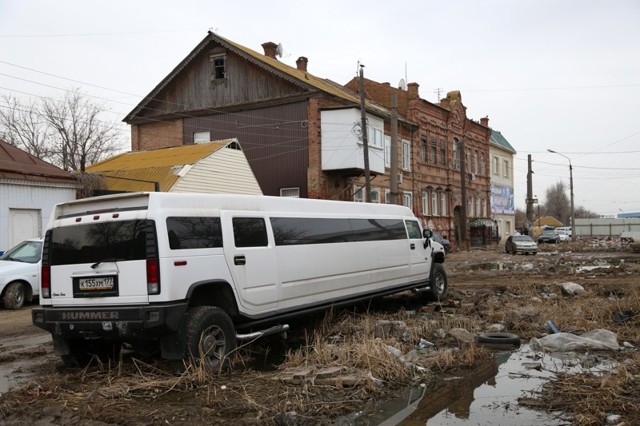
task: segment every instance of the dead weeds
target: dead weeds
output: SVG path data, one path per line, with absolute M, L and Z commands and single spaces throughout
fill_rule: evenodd
M 450 297 L 445 303 L 422 306 L 412 294 L 388 298 L 380 306 L 372 306 L 363 311 L 349 310 L 329 313 L 323 320 L 297 325 L 291 336 L 293 341 L 275 367 L 261 371 L 254 367 L 257 359 L 271 351 L 268 339 L 238 349 L 230 372 L 215 374 L 190 366 L 180 375 L 166 363 L 128 358 L 114 365 L 93 361 L 86 369 L 50 372 L 0 397 L 0 423 L 9 424 L 166 424 L 314 424 L 332 422 L 350 413 L 374 410 L 377 403 L 395 396 L 400 389 L 423 382 L 433 394 L 447 374 L 462 374 L 492 354 L 485 348 L 450 335 L 452 329 L 464 329 L 475 335 L 487 331 L 491 325 L 501 325 L 506 332 L 518 334 L 524 341 L 550 333 L 547 321 L 551 320 L 561 330 L 578 334 L 596 328 L 606 328 L 616 333 L 620 341 L 637 347 L 640 342 L 640 284 L 637 280 L 639 265 L 633 262 L 609 272 L 597 271 L 586 275 L 562 274 L 547 267 L 567 262 L 570 254 L 551 254 L 513 257 L 489 252 L 491 262 L 533 263 L 533 268 L 514 267 L 470 272 L 464 254 L 455 254 L 448 258 Z M 538 403 L 547 410 L 573 413 L 575 424 L 602 424 L 605 414 L 618 412 L 630 425 L 639 419 L 640 356 L 619 352 L 602 354 L 618 360 L 620 367 L 611 375 L 566 374 L 548 382 L 538 396 Z M 559 286 L 566 281 L 578 282 L 586 291 L 579 295 L 565 295 Z M 482 254 L 472 253 L 483 262 Z

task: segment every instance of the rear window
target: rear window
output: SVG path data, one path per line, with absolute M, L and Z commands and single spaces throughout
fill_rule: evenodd
M 132 220 L 130 221 L 114 221 L 56 228 L 49 231 L 48 236 L 49 245 L 48 260 L 50 265 L 62 265 L 82 263 L 91 263 L 101 261 L 115 261 L 138 260 L 147 259 L 147 233 L 153 240 L 153 221 L 143 220 Z

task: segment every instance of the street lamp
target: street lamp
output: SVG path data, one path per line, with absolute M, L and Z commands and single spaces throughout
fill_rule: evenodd
M 575 225 L 574 197 L 573 185 L 572 168 L 571 159 L 567 156 L 559 152 L 549 149 L 547 149 L 548 152 L 557 154 L 565 158 L 569 161 L 570 181 L 570 191 L 571 213 L 571 242 L 575 241 L 576 233 Z

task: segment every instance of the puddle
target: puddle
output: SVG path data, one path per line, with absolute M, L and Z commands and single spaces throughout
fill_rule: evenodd
M 533 410 L 518 404 L 518 398 L 530 398 L 542 389 L 543 383 L 557 372 L 609 371 L 613 366 L 605 361 L 587 355 L 583 356 L 573 353 L 540 354 L 540 358 L 524 344 L 517 352 L 497 352 L 492 360 L 485 363 L 463 377 L 451 378 L 446 385 L 436 393 L 427 393 L 425 387 L 419 387 L 407 390 L 401 398 L 383 404 L 377 414 L 358 419 L 355 423 L 381 426 L 422 424 L 431 425 L 515 425 L 530 424 L 565 425 L 569 421 L 559 413 L 555 415 Z

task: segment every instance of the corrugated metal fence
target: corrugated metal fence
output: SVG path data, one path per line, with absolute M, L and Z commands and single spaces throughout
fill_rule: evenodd
M 607 218 L 597 219 L 575 219 L 575 228 L 576 236 L 610 237 L 618 237 L 624 232 L 640 232 L 640 218 L 627 218 L 621 219 Z

